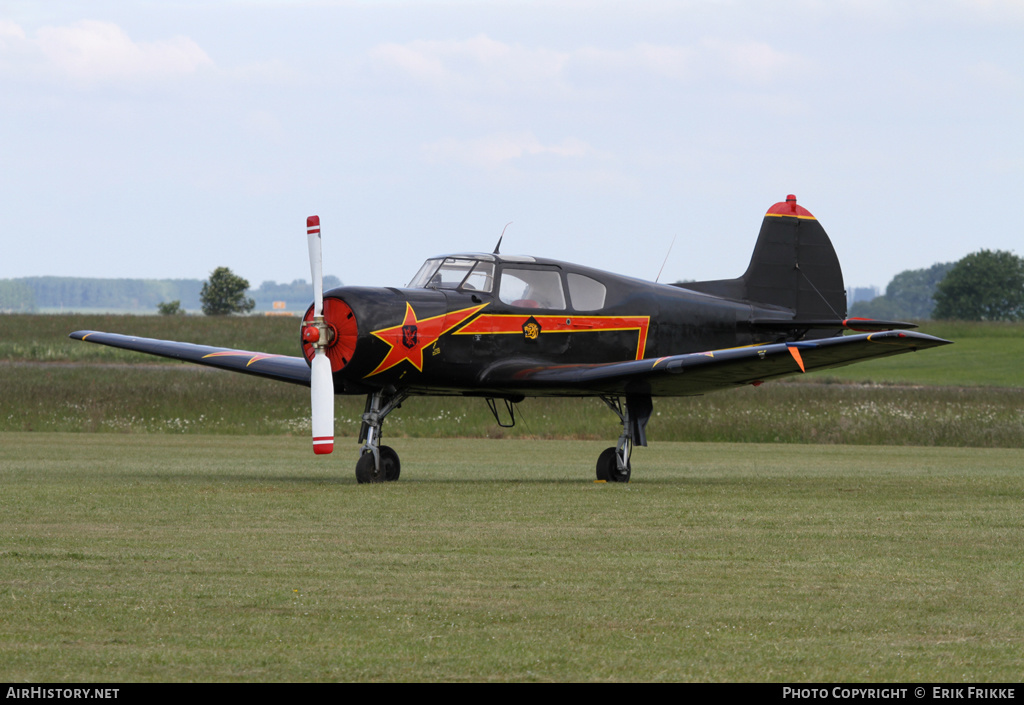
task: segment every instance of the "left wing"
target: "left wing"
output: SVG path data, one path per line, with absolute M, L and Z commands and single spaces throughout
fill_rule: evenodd
M 911 331 L 887 331 L 876 333 L 819 339 L 810 341 L 761 345 L 606 364 L 560 365 L 530 364 L 529 360 L 498 363 L 485 370 L 480 379 L 482 388 L 518 393 L 556 395 L 604 395 L 649 394 L 653 396 L 689 396 L 814 370 L 838 367 L 857 362 L 949 344 L 946 340 Z
M 68 336 L 74 339 L 116 347 L 243 373 L 308 386 L 310 385 L 310 366 L 303 357 L 284 356 L 179 342 L 92 331 L 76 331 Z

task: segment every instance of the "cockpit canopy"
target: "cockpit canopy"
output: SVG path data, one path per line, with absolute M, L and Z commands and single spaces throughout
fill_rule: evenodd
M 578 311 L 594 311 L 606 306 L 607 287 L 603 283 L 592 277 L 578 272 L 566 272 L 556 263 L 538 261 L 533 257 L 517 256 L 476 254 L 440 257 L 427 260 L 409 284 L 409 288 L 447 289 L 496 295 L 501 302 L 519 308 L 536 308 L 561 311 L 571 309 Z
M 456 289 L 491 293 L 494 285 L 495 265 L 493 260 L 489 261 L 482 259 L 453 256 L 448 257 L 428 259 L 410 282 L 409 288 Z

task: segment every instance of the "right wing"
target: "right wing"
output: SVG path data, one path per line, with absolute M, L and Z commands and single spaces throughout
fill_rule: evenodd
M 690 396 L 814 370 L 838 367 L 857 362 L 949 344 L 946 340 L 911 331 L 886 331 L 876 333 L 825 338 L 808 341 L 768 344 L 614 363 L 562 365 L 538 364 L 523 360 L 514 360 L 493 365 L 481 375 L 480 386 L 509 394 L 524 393 L 528 395 L 606 395 L 649 394 L 655 396 Z
M 234 349 L 92 331 L 83 330 L 70 333 L 69 338 L 116 347 L 267 378 L 309 386 L 311 374 L 310 367 L 305 358 L 245 351 Z

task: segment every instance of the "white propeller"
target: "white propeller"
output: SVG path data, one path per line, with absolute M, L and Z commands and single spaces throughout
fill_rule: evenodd
M 311 404 L 313 449 L 316 454 L 327 454 L 333 452 L 334 438 L 334 391 L 331 364 L 326 353 L 328 342 L 328 328 L 325 322 L 324 313 L 320 224 L 319 216 L 309 216 L 307 220 L 307 236 L 314 295 L 313 321 L 303 329 L 303 337 L 314 346 L 314 356 L 311 363 Z

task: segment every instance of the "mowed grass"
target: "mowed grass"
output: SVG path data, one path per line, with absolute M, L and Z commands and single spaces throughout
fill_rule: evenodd
M 175 340 L 214 346 L 289 355 L 299 355 L 299 318 L 268 316 L 145 316 L 106 314 L 0 314 L 0 360 L 46 362 L 85 362 L 136 363 L 142 361 L 158 364 L 177 364 L 162 358 L 70 339 L 67 335 L 78 330 L 97 330 L 141 337 Z
M 829 381 L 950 386 L 1024 387 L 1024 323 L 920 321 L 918 331 L 953 341 L 955 344 L 911 354 L 898 355 L 888 358 L 819 372 L 795 379 L 811 382 Z
M 964 388 L 782 383 L 777 382 L 690 398 L 657 398 L 648 429 L 649 442 L 680 441 L 768 442 L 1024 447 L 1024 390 L 989 387 Z M 310 437 L 308 388 L 184 364 L 131 366 L 110 365 L 10 363 L 0 365 L 0 431 L 57 431 L 122 433 L 267 434 Z M 605 439 L 611 444 L 620 434 L 619 419 L 595 399 L 529 399 L 520 404 L 515 428 L 499 429 L 480 398 L 411 398 L 386 419 L 385 439 L 409 437 L 473 437 Z M 357 434 L 365 402 L 362 397 L 336 397 L 336 435 L 350 439 Z
M 479 399 L 412 399 L 386 420 L 385 438 L 402 456 L 402 480 L 386 485 L 356 486 L 353 472 L 361 399 L 338 397 L 336 455 L 317 459 L 309 450 L 308 389 L 175 363 L 133 364 L 157 359 L 66 339 L 70 330 L 89 328 L 295 355 L 296 320 L 0 315 L 0 681 L 622 681 L 1017 681 L 1024 665 L 1022 530 L 1024 419 L 1021 326 L 922 327 L 958 344 L 763 386 L 689 399 L 657 400 L 648 431 L 652 446 L 634 452 L 634 481 L 626 487 L 593 483 L 595 457 L 620 433 L 616 417 L 595 400 L 526 400 L 516 429 L 498 429 Z
M 1021 518 L 1024 456 L 1020 450 L 662 443 L 634 453 L 634 481 L 626 486 L 595 484 L 590 478 L 603 442 L 409 439 L 394 442 L 404 461 L 401 482 L 356 486 L 348 456 L 314 459 L 305 439 L 277 437 L 0 433 L 0 680 L 45 682 L 214 681 L 596 681 L 1015 682 L 1024 668 L 1024 522 Z

